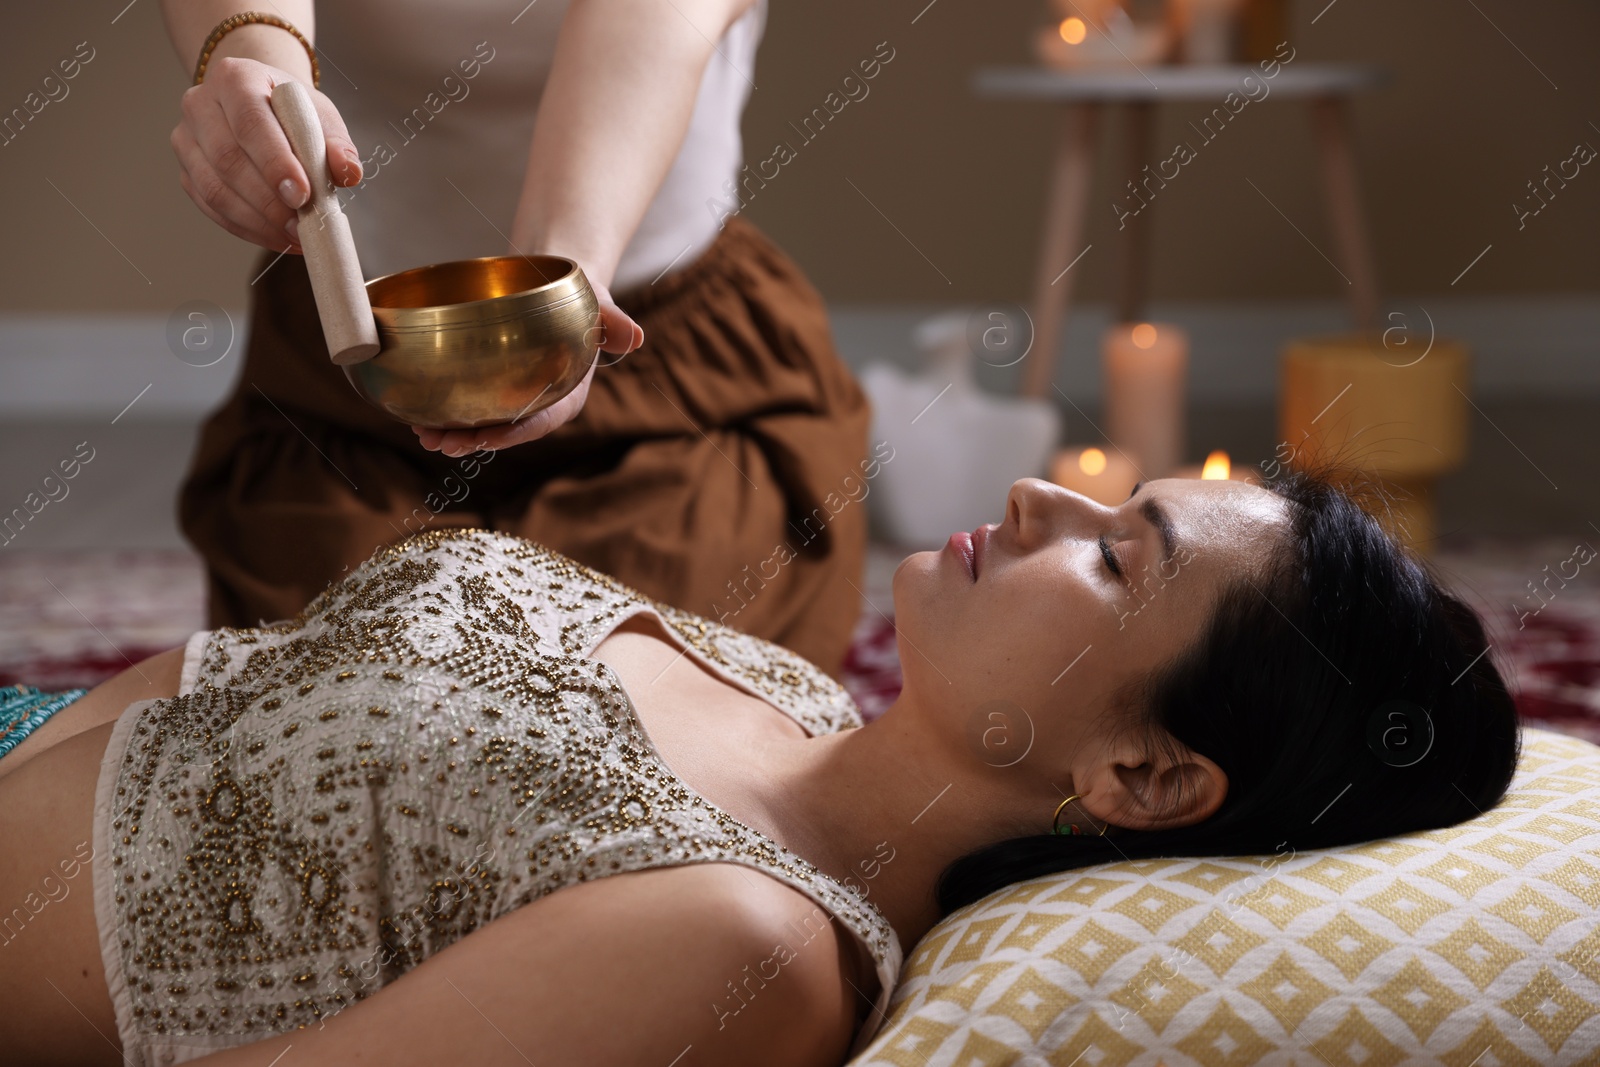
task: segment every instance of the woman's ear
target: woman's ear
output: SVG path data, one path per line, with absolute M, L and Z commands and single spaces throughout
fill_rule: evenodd
M 1161 744 L 1140 745 L 1132 738 L 1117 741 L 1102 753 L 1100 763 L 1086 774 L 1073 774 L 1083 793 L 1082 806 L 1099 822 L 1135 830 L 1169 829 L 1198 823 L 1214 814 L 1225 800 L 1228 784 L 1226 775 L 1216 763 L 1168 735 Z

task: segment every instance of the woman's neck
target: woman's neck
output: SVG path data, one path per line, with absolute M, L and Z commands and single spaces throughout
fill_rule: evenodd
M 941 917 L 934 893 L 939 876 L 952 861 L 986 844 L 1040 829 L 1019 815 L 1019 799 L 989 768 L 938 738 L 938 731 L 916 728 L 917 710 L 904 694 L 886 713 L 863 728 L 810 738 L 774 740 L 751 754 L 762 800 L 772 824 L 782 828 L 783 843 L 828 874 L 863 893 L 889 919 L 906 951 Z

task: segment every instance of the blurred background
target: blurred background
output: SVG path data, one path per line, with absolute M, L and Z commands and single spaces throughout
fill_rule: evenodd
M 1466 436 L 1461 458 L 1436 475 L 1427 552 L 1509 622 L 1502 641 L 1547 715 L 1600 715 L 1600 618 L 1593 567 L 1548 583 L 1581 544 L 1600 544 L 1600 255 L 1600 170 L 1574 161 L 1600 144 L 1600 66 L 1593 62 L 1600 8 L 1585 2 L 1300 0 L 1275 6 L 1296 70 L 1323 64 L 1375 64 L 1388 80 L 1348 96 L 1353 156 L 1384 328 L 1404 326 L 1408 338 L 1456 341 L 1467 357 L 1460 416 Z M 173 56 L 155 3 L 116 1 L 19 8 L 0 41 L 0 114 L 13 113 L 63 58 L 92 53 L 61 99 L 3 129 L 0 166 L 6 256 L 0 263 L 0 511 L 8 511 L 80 444 L 94 453 L 76 480 L 0 550 L 0 682 L 60 662 L 122 664 L 125 652 L 164 640 L 199 615 L 199 579 L 176 528 L 172 505 L 199 419 L 232 387 L 241 343 L 208 367 L 176 357 L 167 330 L 175 311 L 200 301 L 222 311 L 216 328 L 242 335 L 255 251 L 204 219 L 180 189 L 168 139 L 190 71 Z M 980 68 L 1048 68 L 1035 43 L 1063 14 L 1044 0 L 975 4 L 969 0 L 773 1 L 743 128 L 752 167 L 786 141 L 796 153 L 773 180 L 747 185 L 741 210 L 800 262 L 828 302 L 840 353 L 862 372 L 875 363 L 921 373 L 941 334 L 925 324 L 942 313 L 958 326 L 1002 312 L 1010 328 L 1030 331 L 1063 104 L 980 94 L 974 80 Z M 1317 146 L 1305 99 L 1281 93 L 1245 108 L 1141 213 L 1147 244 L 1144 319 L 1180 327 L 1187 341 L 1180 459 L 1189 464 L 1226 449 L 1236 467 L 1261 470 L 1284 440 L 1283 354 L 1293 340 L 1350 329 L 1349 284 L 1328 218 Z M 1054 409 L 1051 447 L 1105 442 L 1104 332 L 1113 324 L 1129 132 L 1113 101 L 1101 116 L 1072 280 L 1076 290 L 1041 402 Z M 1148 138 L 1154 163 L 1187 139 L 1219 100 L 1156 96 Z M 893 58 L 809 140 L 796 130 L 874 50 Z M 879 544 L 868 592 L 879 596 L 910 535 L 874 500 Z M 977 393 L 1000 400 L 1017 394 L 1029 363 L 975 359 Z M 865 700 L 884 692 L 884 602 L 858 662 Z M 989 492 L 973 523 L 999 516 L 1003 484 Z M 95 609 L 81 600 L 120 583 L 124 599 Z M 65 653 L 38 644 L 53 626 Z

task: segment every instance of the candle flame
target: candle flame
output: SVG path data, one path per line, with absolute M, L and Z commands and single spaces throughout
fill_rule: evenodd
M 1152 324 L 1142 323 L 1132 328 L 1131 337 L 1134 344 L 1141 349 L 1149 349 L 1155 344 L 1158 336 L 1156 328 Z
M 1066 43 L 1073 45 L 1079 44 L 1086 38 L 1087 26 L 1083 19 L 1076 17 L 1069 17 L 1061 22 L 1059 28 L 1059 34 Z
M 1228 452 L 1221 450 L 1216 450 L 1209 454 L 1204 464 L 1201 475 L 1202 480 L 1228 480 L 1230 476 L 1231 466 Z
M 1091 476 L 1096 476 L 1104 472 L 1107 466 L 1107 458 L 1104 452 L 1097 448 L 1088 448 L 1081 453 L 1078 460 L 1079 469 L 1085 474 Z

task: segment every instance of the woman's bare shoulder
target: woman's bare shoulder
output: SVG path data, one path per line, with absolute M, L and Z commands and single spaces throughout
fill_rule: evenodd
M 528 1062 L 583 1063 L 600 1067 L 653 1063 L 708 1067 L 759 1062 L 777 1067 L 831 1067 L 843 1062 L 855 1024 L 855 950 L 850 936 L 809 898 L 769 876 L 731 864 L 709 863 L 633 872 L 571 886 L 510 913 L 440 952 L 382 990 L 330 1019 L 318 1030 L 297 1032 L 204 1058 L 205 1067 L 257 1064 L 294 1045 L 297 1062 L 307 1066 L 371 1060 L 390 1064 L 468 1062 L 484 1067 L 521 1067 Z

